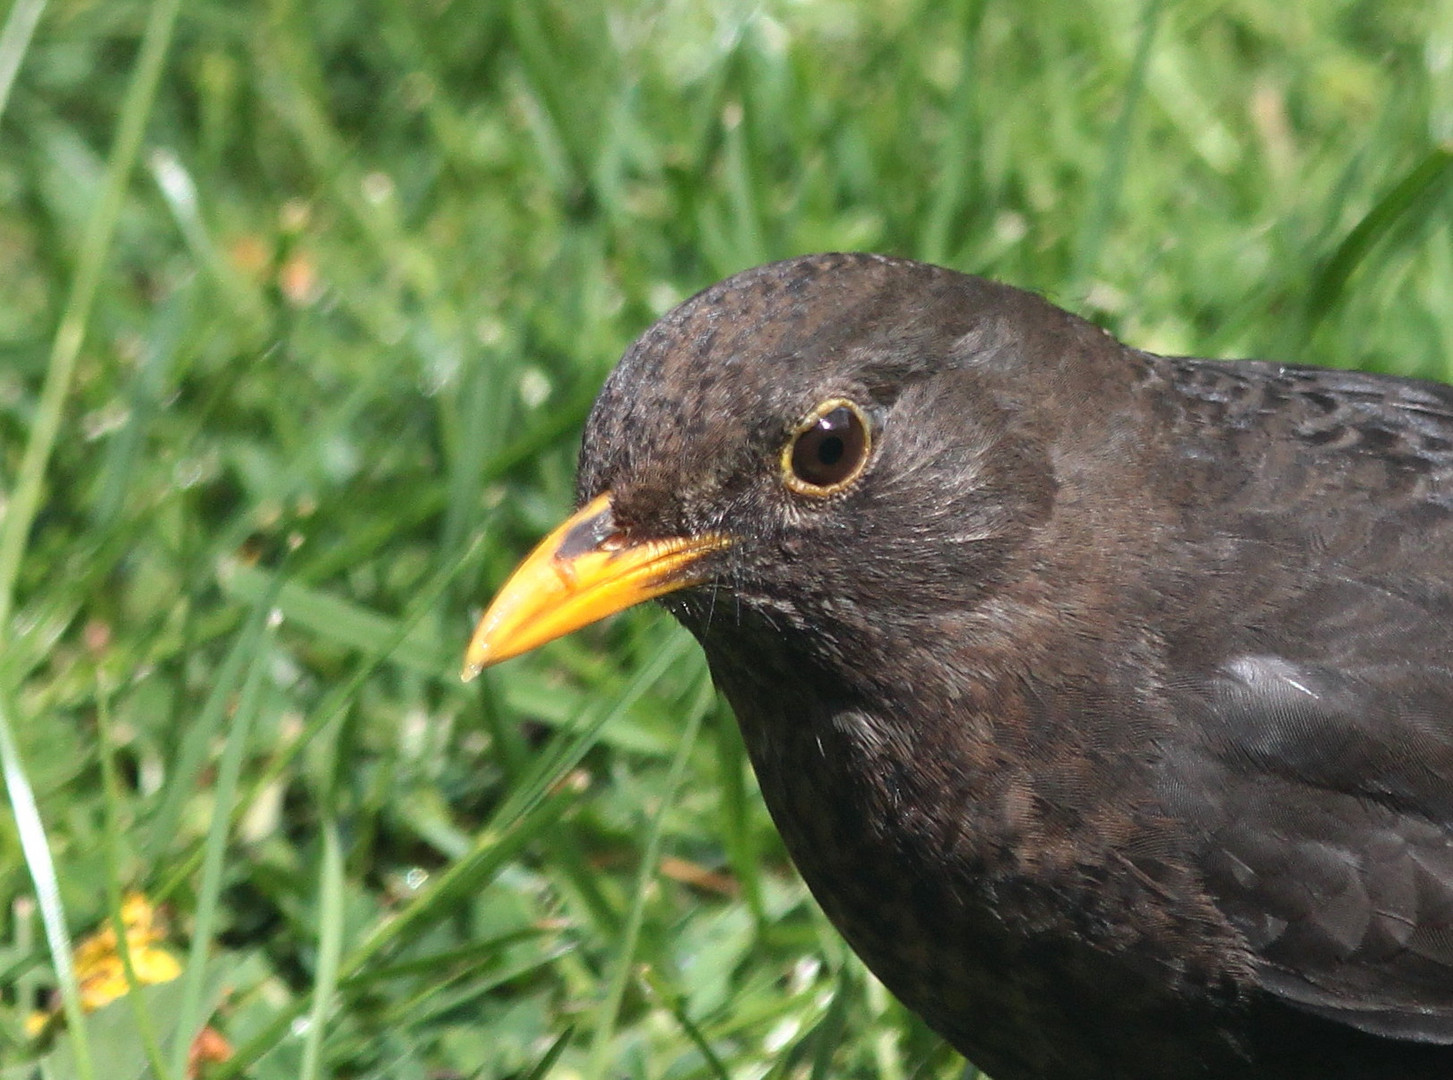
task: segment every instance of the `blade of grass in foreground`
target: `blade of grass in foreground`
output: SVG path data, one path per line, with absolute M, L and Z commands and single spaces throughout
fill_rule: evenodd
M 730 1080 L 730 1075 L 724 1064 L 711 1046 L 706 1036 L 688 1014 L 684 997 L 649 970 L 641 973 L 642 986 L 648 995 L 654 998 L 672 1014 L 692 1044 L 703 1057 L 708 1073 L 717 1080 Z
M 337 988 L 344 927 L 344 867 L 336 820 L 330 815 L 323 823 L 323 857 L 320 875 L 320 902 L 318 906 L 318 957 L 314 975 L 313 1001 L 306 1034 L 300 1080 L 316 1080 L 323 1075 L 321 1052 L 327 1023 Z
M 537 1064 L 523 1080 L 541 1080 L 549 1074 L 555 1063 L 568 1045 L 574 1030 L 573 1025 L 564 1030 L 553 1042 Z
M 812 1068 L 809 1080 L 830 1080 L 835 1050 L 841 1042 L 847 1017 L 848 1006 L 853 996 L 849 968 L 845 966 L 840 970 L 834 994 L 827 1010 L 813 1031 Z
M 1308 292 L 1307 329 L 1312 329 L 1335 305 L 1351 276 L 1373 248 L 1418 209 L 1443 196 L 1453 185 L 1453 149 L 1439 146 L 1422 159 L 1377 202 L 1349 232 L 1317 274 Z
M 32 36 L 46 5 L 46 0 L 17 0 L 8 13 L 3 30 L 0 30 L 0 117 L 3 117 L 14 82 L 29 46 Z
M 0 757 L 22 851 L 33 882 L 68 1027 L 72 1034 L 78 1080 L 94 1080 L 95 1075 L 72 958 L 72 951 L 53 858 L 29 780 L 21 765 L 20 754 L 13 740 L 9 693 L 0 689 Z

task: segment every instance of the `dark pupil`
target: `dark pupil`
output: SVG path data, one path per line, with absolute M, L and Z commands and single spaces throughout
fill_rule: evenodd
M 815 425 L 801 434 L 793 451 L 792 466 L 799 479 L 816 486 L 829 486 L 847 479 L 857 467 L 865 446 L 864 434 L 858 416 L 847 407 L 839 407 L 823 415 Z

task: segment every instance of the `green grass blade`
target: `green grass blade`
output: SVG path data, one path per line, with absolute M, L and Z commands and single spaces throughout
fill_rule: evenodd
M 491 972 L 481 977 L 473 977 L 470 971 L 458 972 L 424 988 L 407 998 L 379 1017 L 380 1026 L 410 1022 L 424 1026 L 431 1020 L 473 1004 L 500 987 L 546 968 L 574 949 L 574 945 L 568 944 Z M 454 986 L 466 982 L 465 986 Z
M 575 1031 L 572 1024 L 559 1034 L 536 1064 L 524 1078 L 524 1080 L 542 1080 L 549 1075 L 558 1059 L 567 1047 Z
M 271 625 L 258 637 L 252 654 L 247 658 L 248 670 L 222 753 L 215 790 L 213 812 L 202 854 L 202 878 L 198 889 L 189 954 L 183 977 L 184 987 L 171 1062 L 174 1075 L 185 1075 L 190 1044 L 206 1018 L 202 1016 L 207 962 L 218 917 L 224 862 L 230 832 L 231 808 L 237 792 L 250 732 L 260 705 L 263 680 L 275 633 Z
M 46 6 L 46 0 L 15 0 L 6 17 L 4 27 L 0 31 L 0 118 L 3 118 L 15 80 L 31 41 L 32 37 Z
M 330 817 L 322 825 L 323 857 L 320 878 L 320 898 L 318 920 L 318 957 L 314 972 L 313 1001 L 309 1016 L 300 1080 L 318 1080 L 323 1074 L 322 1047 L 337 988 L 345 922 L 343 857 L 336 822 Z
M 1351 276 L 1376 245 L 1417 212 L 1453 189 L 1453 149 L 1438 147 L 1426 155 L 1395 184 L 1386 193 L 1352 228 L 1317 273 L 1307 294 L 1307 319 L 1309 328 L 1324 318 L 1339 300 Z
M 830 1080 L 833 1074 L 834 1054 L 841 1042 L 849 1008 L 855 996 L 851 965 L 845 964 L 839 974 L 834 994 L 830 1004 L 813 1034 L 812 1067 L 809 1080 Z
M 549 932 L 543 927 L 530 927 L 525 929 L 484 939 L 456 949 L 448 950 L 393 964 L 375 966 L 356 972 L 340 983 L 343 991 L 356 991 L 394 979 L 423 975 L 451 968 L 477 963 L 511 945 L 538 938 Z
M 671 990 L 669 986 L 647 969 L 641 973 L 641 980 L 646 991 L 671 1013 L 705 1062 L 708 1074 L 718 1080 L 730 1080 L 730 1074 L 725 1064 L 713 1049 L 705 1034 L 689 1015 L 683 998 Z
M 96 1079 L 72 956 L 72 950 L 53 857 L 29 779 L 21 766 L 19 752 L 14 742 L 10 718 L 11 706 L 9 695 L 0 688 L 0 761 L 22 851 L 34 885 L 52 962 L 61 993 L 63 1010 L 72 1036 L 78 1080 Z

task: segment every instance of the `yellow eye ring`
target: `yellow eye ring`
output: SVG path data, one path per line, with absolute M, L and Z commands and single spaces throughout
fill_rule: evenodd
M 857 404 L 845 398 L 830 398 L 818 404 L 796 427 L 782 450 L 780 466 L 783 483 L 794 492 L 819 498 L 831 495 L 848 487 L 860 474 L 868 459 L 872 443 L 871 428 L 866 416 Z

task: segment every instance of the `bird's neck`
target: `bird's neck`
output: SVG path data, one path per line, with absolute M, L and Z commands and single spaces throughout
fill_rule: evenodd
M 931 645 L 946 635 L 924 627 L 916 637 L 885 626 L 858 634 L 844 651 L 856 659 L 850 667 L 811 645 L 799 648 L 769 627 L 761 631 L 771 641 L 757 641 L 748 618 L 723 634 L 699 634 L 716 680 L 732 704 L 767 803 L 799 865 L 811 884 L 815 865 L 838 851 L 851 860 L 868 855 L 863 849 L 850 851 L 832 831 L 873 821 L 900 846 L 910 838 L 930 846 L 963 845 L 998 831 L 970 821 L 998 786 L 1005 756 L 998 712 L 1019 680 L 1009 671 L 964 673 Z M 991 853 L 963 851 L 974 861 Z M 825 820 L 827 809 L 839 821 Z
M 1059 685 L 1053 702 L 1035 680 L 1033 653 L 1016 662 L 988 663 L 984 631 L 973 672 L 925 638 L 890 656 L 865 654 L 879 674 L 849 678 L 782 651 L 739 655 L 722 639 L 704 641 L 714 674 L 737 714 L 766 803 L 802 876 L 830 919 L 884 984 L 959 1046 L 979 1047 L 970 1020 L 1002 1009 L 1005 999 L 1095 1000 L 1109 987 L 1126 999 L 1160 985 L 1174 930 L 1193 924 L 1208 941 L 1217 917 L 1182 880 L 1187 872 L 1133 762 L 1119 771 L 1102 769 L 1104 747 L 1082 745 L 1087 730 L 1058 709 L 1136 721 L 1072 683 Z M 1214 990 L 1234 979 L 1226 958 L 1236 956 L 1229 941 L 1178 962 L 1185 983 Z M 985 1059 L 1006 1060 L 1038 1035 L 1026 1028 L 1002 1047 L 982 1047 Z M 1039 1016 L 1035 1024 L 1097 1024 L 1088 1014 Z M 1061 668 L 1075 674 L 1087 657 L 1062 654 Z M 862 684 L 886 670 L 896 672 L 893 687 Z M 1081 671 L 1083 687 L 1107 685 L 1102 674 Z M 1048 957 L 1046 941 L 1063 943 L 1062 954 Z M 1099 871 L 1117 867 L 1111 882 Z

